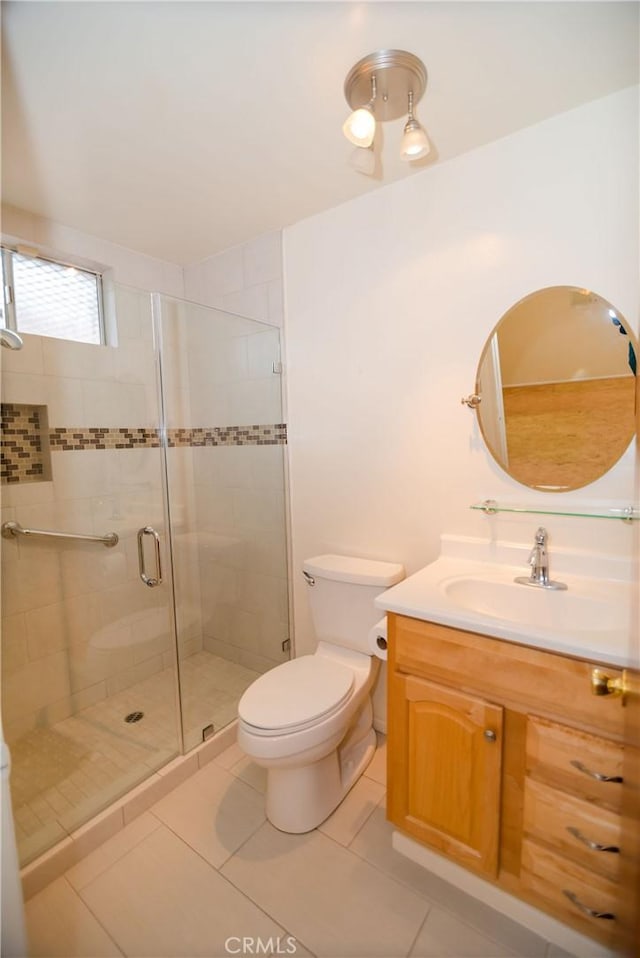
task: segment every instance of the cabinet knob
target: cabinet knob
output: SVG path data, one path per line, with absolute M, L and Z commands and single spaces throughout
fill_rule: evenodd
M 624 672 L 622 677 L 612 678 L 602 670 L 594 668 L 591 673 L 591 690 L 593 694 L 599 696 L 612 695 L 616 696 L 625 694 L 625 679 Z
M 484 736 L 487 741 L 494 742 L 497 740 L 496 732 L 492 730 L 488 729 L 484 731 Z

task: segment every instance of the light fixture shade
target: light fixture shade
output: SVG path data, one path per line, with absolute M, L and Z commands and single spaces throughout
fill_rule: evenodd
M 352 168 L 361 173 L 368 176 L 373 176 L 375 172 L 375 168 L 376 164 L 374 151 L 372 146 L 365 148 L 354 148 L 349 159 L 349 162 Z
M 406 161 L 411 161 L 423 158 L 429 154 L 430 150 L 430 143 L 424 130 L 417 120 L 411 118 L 405 126 L 401 146 L 400 154 L 402 159 Z
M 343 132 L 345 136 L 354 146 L 367 148 L 372 145 L 375 134 L 375 119 L 370 109 L 363 107 L 357 109 L 352 112 L 343 125 Z

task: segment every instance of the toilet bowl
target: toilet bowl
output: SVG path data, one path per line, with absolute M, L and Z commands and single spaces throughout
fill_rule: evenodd
M 306 560 L 303 566 L 318 643 L 315 653 L 293 659 L 260 676 L 244 693 L 239 704 L 238 743 L 248 756 L 267 769 L 266 814 L 273 825 L 284 832 L 299 833 L 313 829 L 332 813 L 371 761 L 376 743 L 370 694 L 381 664 L 368 645 L 369 632 L 379 617 L 372 601 L 380 592 L 404 578 L 402 565 L 343 556 L 325 555 Z

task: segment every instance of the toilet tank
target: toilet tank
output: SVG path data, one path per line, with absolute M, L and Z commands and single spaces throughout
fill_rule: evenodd
M 380 593 L 405 577 L 404 567 L 400 564 L 340 555 L 328 554 L 308 559 L 303 562 L 303 571 L 309 587 L 308 594 L 316 639 L 363 653 L 369 653 L 367 638 L 369 631 L 380 620 L 380 612 L 374 607 L 374 600 Z

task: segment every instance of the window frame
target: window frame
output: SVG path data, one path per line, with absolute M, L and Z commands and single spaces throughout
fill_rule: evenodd
M 13 256 L 17 254 L 23 257 L 52 263 L 58 266 L 70 268 L 89 274 L 95 279 L 98 320 L 99 341 L 90 341 L 74 339 L 69 337 L 53 336 L 46 337 L 66 342 L 78 343 L 94 346 L 108 346 L 105 300 L 105 292 L 104 273 L 83 263 L 47 254 L 33 248 L 27 248 L 2 242 L 0 248 L 3 287 L 2 294 L 5 326 L 15 332 L 20 333 L 18 311 L 14 292 L 13 269 Z M 25 334 L 48 336 L 46 333 L 29 333 L 25 330 Z

